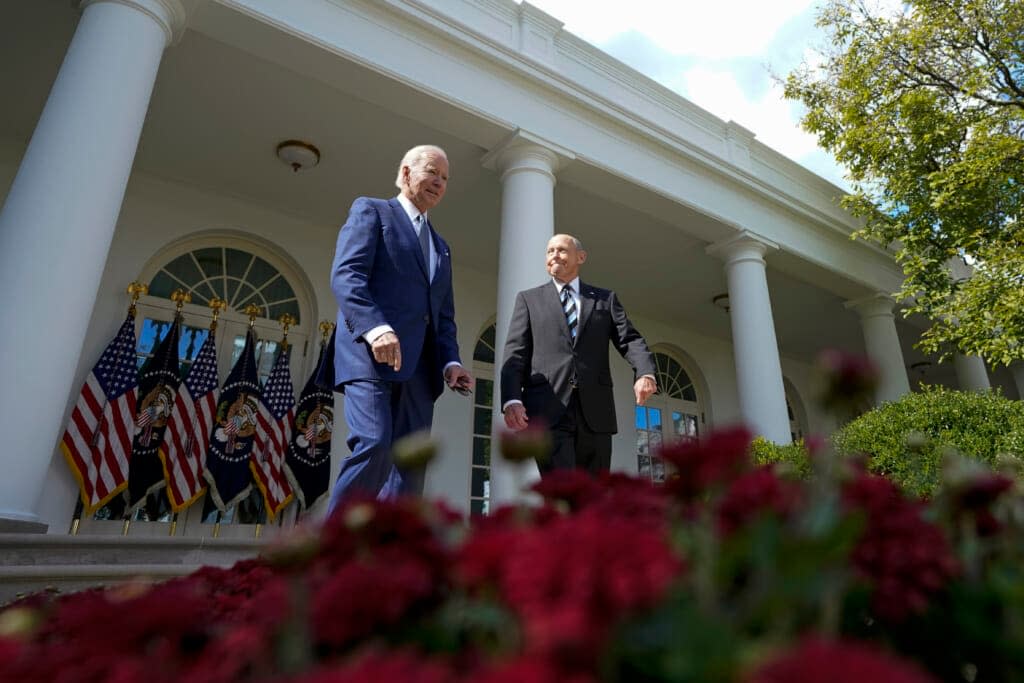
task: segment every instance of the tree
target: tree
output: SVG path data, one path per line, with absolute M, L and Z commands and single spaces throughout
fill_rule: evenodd
M 922 313 L 932 321 L 921 342 L 923 350 L 944 355 L 954 349 L 1000 364 L 1024 358 L 1024 236 L 1020 218 L 1024 199 L 1024 3 L 1019 0 L 908 0 L 897 12 L 870 5 L 868 0 L 826 0 L 817 22 L 831 37 L 819 63 L 803 65 L 787 77 L 785 95 L 806 105 L 803 126 L 848 169 L 852 190 L 842 203 L 865 222 L 856 235 L 892 247 L 906 277 L 899 295 L 907 304 L 906 313 Z M 971 277 L 957 278 L 951 262 L 962 258 L 974 269 Z

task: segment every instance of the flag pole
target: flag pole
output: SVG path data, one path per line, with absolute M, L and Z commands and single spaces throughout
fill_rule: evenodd
M 148 294 L 148 285 L 134 281 L 127 286 L 127 292 L 131 297 L 131 301 L 128 312 L 131 318 L 135 319 L 137 314 L 137 302 L 141 295 Z M 122 532 L 122 536 L 128 536 L 131 521 L 130 516 L 130 512 L 126 511 L 124 516 Z
M 183 316 L 183 307 L 185 303 L 190 303 L 192 298 L 190 292 L 178 287 L 171 294 L 170 299 L 176 304 L 175 315 L 175 322 L 181 323 Z M 173 511 L 169 529 L 169 536 L 173 537 L 176 533 L 179 513 Z
M 84 505 L 80 498 L 76 502 L 76 506 L 74 511 L 69 530 L 69 535 L 77 535 L 78 533 L 82 515 L 84 511 Z
M 209 300 L 208 305 L 212 312 L 212 320 L 209 328 L 210 334 L 215 334 L 218 324 L 219 315 L 227 306 L 227 301 L 216 296 Z M 215 538 L 219 537 L 221 516 L 221 512 L 218 508 L 216 515 L 212 537 Z
M 288 336 L 289 328 L 294 325 L 297 321 L 295 317 L 288 313 L 285 313 L 278 317 L 278 321 L 282 326 L 283 330 L 280 353 L 286 353 L 289 347 Z M 258 522 L 256 523 L 254 531 L 254 536 L 257 540 L 261 537 L 263 524 Z

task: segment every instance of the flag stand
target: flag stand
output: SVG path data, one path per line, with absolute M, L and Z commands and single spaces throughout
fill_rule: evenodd
M 80 498 L 76 503 L 76 504 L 69 530 L 69 535 L 77 535 L 79 530 L 82 515 L 84 511 L 84 505 Z

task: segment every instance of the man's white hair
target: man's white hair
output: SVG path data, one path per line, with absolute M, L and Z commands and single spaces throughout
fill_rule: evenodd
M 433 145 L 418 145 L 408 150 L 405 154 L 400 162 L 395 183 L 396 187 L 400 189 L 404 189 L 403 180 L 402 168 L 407 166 L 411 169 L 422 163 L 424 159 L 427 155 L 432 153 L 441 155 L 447 160 L 446 152 L 440 147 Z

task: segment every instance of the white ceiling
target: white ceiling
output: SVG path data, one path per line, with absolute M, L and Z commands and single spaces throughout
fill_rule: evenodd
M 448 195 L 437 212 L 437 224 L 464 262 L 485 273 L 496 272 L 501 187 L 496 175 L 480 166 L 480 158 L 513 127 L 482 120 L 439 99 L 269 28 L 215 3 L 205 3 L 178 45 L 165 52 L 135 163 L 137 170 L 255 202 L 303 218 L 320 227 L 310 239 L 322 239 L 328 249 L 352 199 L 359 195 L 387 196 L 393 192 L 394 167 L 406 148 L 424 141 L 442 145 L 449 153 L 452 171 Z M 556 228 L 582 237 L 591 254 L 583 277 L 619 291 L 634 315 L 675 322 L 713 337 L 729 339 L 728 317 L 710 299 L 727 289 L 721 263 L 705 254 L 703 237 L 721 228 L 710 219 L 642 188 L 627 185 L 607 172 L 577 160 L 560 174 L 555 196 Z M 0 137 L 23 147 L 27 142 L 74 30 L 78 15 L 66 0 L 5 0 L 0 15 L 0 92 L 9 94 L 0 110 Z M 841 276 L 781 257 L 769 257 L 769 282 L 780 346 L 784 354 L 807 360 L 828 346 L 863 351 L 860 325 L 838 295 L 807 283 Z M 273 154 L 278 142 L 291 138 L 311 141 L 323 152 L 318 168 L 293 174 Z M 223 41 L 250 46 L 274 43 L 309 68 L 299 73 Z M 924 359 L 909 346 L 916 337 L 915 328 L 899 323 L 908 366 Z M 799 278 L 771 267 L 778 262 Z

